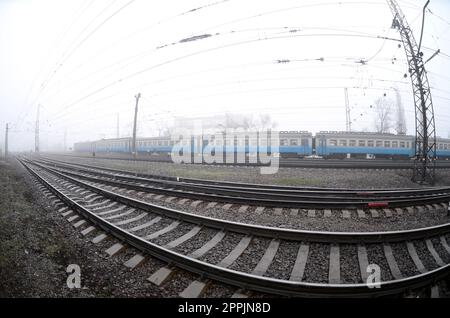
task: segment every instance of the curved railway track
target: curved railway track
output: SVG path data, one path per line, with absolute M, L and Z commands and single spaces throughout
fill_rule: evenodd
M 402 169 L 413 169 L 413 162 L 406 160 L 391 160 L 387 159 L 383 160 L 343 159 L 345 160 L 335 159 L 290 159 L 286 158 L 280 160 L 280 167 L 293 168 L 311 168 L 334 169 L 387 169 L 391 170 Z M 145 156 L 136 158 L 119 156 L 102 156 L 96 155 L 96 159 L 131 161 L 142 161 L 166 163 L 173 163 L 170 157 L 162 157 L 154 158 Z M 450 161 L 446 160 L 438 160 L 436 163 L 436 169 L 450 169 Z M 231 163 L 229 164 L 210 164 L 213 165 L 248 166 L 262 166 L 257 164 L 243 163 Z M 63 154 L 63 156 L 79 158 L 91 159 L 94 157 L 72 154 Z M 201 163 L 193 163 L 197 165 L 201 165 Z
M 193 199 L 220 202 L 267 206 L 269 207 L 315 208 L 322 209 L 335 208 L 348 209 L 390 207 L 394 208 L 444 203 L 448 203 L 450 199 L 450 187 L 419 189 L 371 190 L 355 190 L 282 187 L 260 187 L 256 185 L 247 184 L 210 182 L 206 180 L 175 178 L 165 178 L 149 175 L 136 176 L 126 172 L 112 169 L 88 168 L 84 166 L 51 161 L 45 161 L 38 161 L 42 164 L 49 164 L 63 172 L 72 176 L 109 185 L 138 191 L 156 193 L 164 195 Z
M 66 217 L 76 212 L 85 220 L 79 220 L 78 216 L 70 216 L 69 221 L 77 221 L 74 226 L 82 228 L 90 223 L 120 240 L 110 250 L 117 250 L 117 245 L 130 245 L 145 253 L 171 264 L 152 275 L 153 282 L 162 282 L 174 266 L 199 275 L 199 279 L 187 287 L 181 294 L 189 295 L 200 286 L 206 286 L 209 279 L 229 284 L 239 288 L 290 296 L 364 297 L 397 294 L 413 289 L 432 285 L 450 274 L 450 249 L 448 244 L 450 237 L 450 223 L 426 228 L 404 231 L 351 233 L 341 232 L 306 231 L 259 226 L 211 218 L 154 205 L 100 188 L 95 181 L 81 180 L 59 170 L 37 163 L 21 160 L 26 169 L 54 196 L 58 198 L 60 210 Z M 365 283 L 368 277 L 367 266 L 375 261 L 382 269 L 380 288 L 369 288 Z M 82 231 L 86 234 L 93 229 L 90 225 Z M 94 239 L 100 240 L 101 234 Z

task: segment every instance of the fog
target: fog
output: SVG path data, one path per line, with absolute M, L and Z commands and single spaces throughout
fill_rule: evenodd
M 314 133 L 323 130 L 345 130 L 345 106 L 344 89 L 348 88 L 353 130 L 373 131 L 375 114 L 371 106 L 380 97 L 396 99 L 394 88 L 398 89 L 405 109 L 408 134 L 414 134 L 414 109 L 410 78 L 403 76 L 408 70 L 404 48 L 399 46 L 397 30 L 391 29 L 393 17 L 385 0 L 361 1 L 236 0 L 210 1 L 82 0 L 0 0 L 0 109 L 1 149 L 6 122 L 10 124 L 9 150 L 13 151 L 34 150 L 34 134 L 37 109 L 40 104 L 40 141 L 42 150 L 60 150 L 71 147 L 74 142 L 115 137 L 118 116 L 120 137 L 131 136 L 136 93 L 141 93 L 138 116 L 138 136 L 157 136 L 166 128 L 188 118 L 206 118 L 228 114 L 254 117 L 269 115 L 278 130 L 307 130 Z M 437 134 L 446 138 L 450 131 L 450 74 L 450 1 L 432 0 L 426 15 L 422 46 L 425 61 L 439 48 L 442 52 L 426 64 L 435 108 Z M 418 42 L 419 41 L 424 1 L 399 1 Z

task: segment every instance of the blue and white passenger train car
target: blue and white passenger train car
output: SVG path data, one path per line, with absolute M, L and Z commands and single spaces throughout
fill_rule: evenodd
M 326 158 L 345 158 L 349 156 L 353 158 L 374 158 L 407 159 L 413 157 L 415 153 L 414 137 L 406 135 L 384 134 L 364 132 L 341 132 L 329 131 L 319 132 L 313 137 L 312 133 L 304 131 L 279 131 L 278 151 L 271 147 L 272 142 L 255 133 L 245 133 L 241 135 L 226 136 L 216 139 L 204 136 L 195 136 L 188 140 L 184 140 L 185 151 L 196 154 L 214 152 L 213 148 L 218 149 L 224 149 L 226 154 L 232 153 L 247 154 L 251 155 L 259 152 L 279 152 L 281 157 L 294 158 L 302 158 L 314 154 Z M 104 139 L 96 141 L 75 143 L 74 148 L 75 152 L 106 153 L 131 153 L 132 147 L 132 138 L 119 138 L 117 139 Z M 137 138 L 136 146 L 138 154 L 156 154 L 169 155 L 175 143 L 170 137 L 153 137 L 149 138 Z M 450 159 L 450 139 L 437 138 L 437 159 Z
M 405 135 L 384 134 L 361 132 L 321 132 L 316 134 L 315 141 L 317 155 L 325 157 L 342 158 L 350 154 L 351 157 L 367 157 L 367 155 L 372 155 L 378 158 L 406 158 L 414 156 L 414 137 Z

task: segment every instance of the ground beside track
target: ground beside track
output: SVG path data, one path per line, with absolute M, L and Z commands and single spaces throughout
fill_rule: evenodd
M 119 262 L 113 258 L 109 259 L 103 251 L 87 243 L 87 239 L 83 238 L 73 227 L 42 199 L 42 194 L 32 185 L 32 181 L 27 172 L 12 159 L 10 163 L 0 162 L 0 298 L 5 297 L 167 297 L 167 294 L 149 283 L 138 269 L 132 272 L 128 270 Z M 81 289 L 69 289 L 66 284 L 67 277 L 66 268 L 69 264 L 78 264 L 81 268 Z

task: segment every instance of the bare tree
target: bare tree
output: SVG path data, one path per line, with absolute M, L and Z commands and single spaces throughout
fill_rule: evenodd
M 391 99 L 384 97 L 378 98 L 375 102 L 375 128 L 378 133 L 385 133 L 389 132 L 390 128 L 392 128 L 391 121 L 391 116 L 394 103 Z

